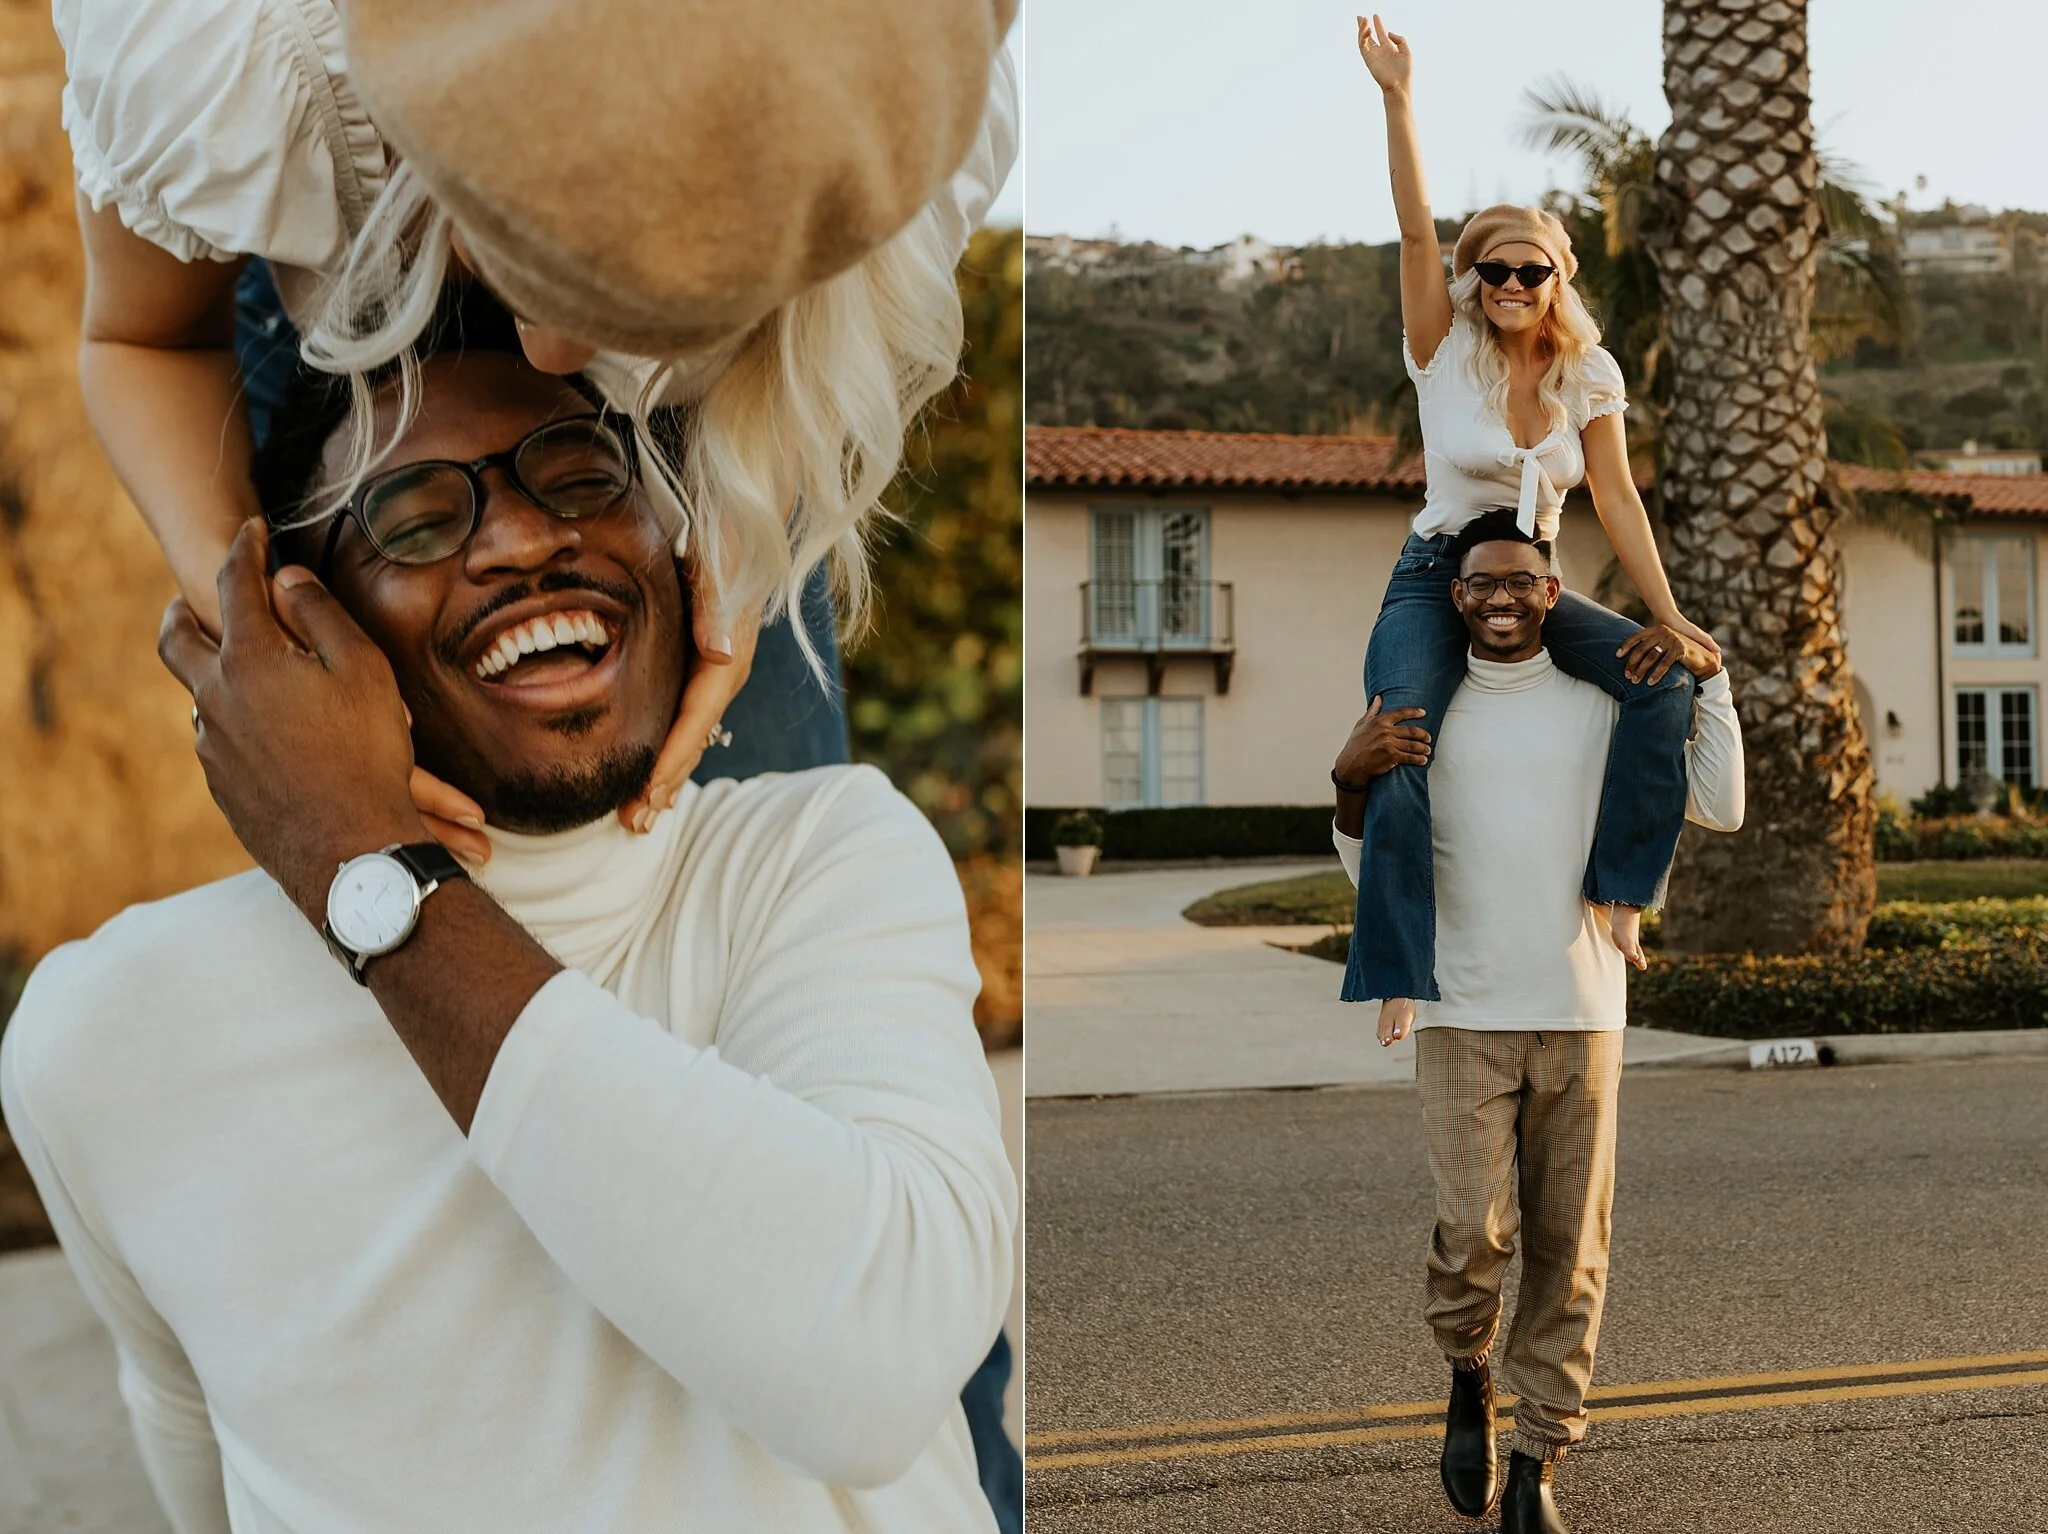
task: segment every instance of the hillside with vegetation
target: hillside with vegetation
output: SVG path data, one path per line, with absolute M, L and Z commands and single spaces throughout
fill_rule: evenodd
M 1029 419 L 1032 424 L 1286 432 L 1401 432 L 1413 409 L 1401 362 L 1396 245 L 1323 245 L 1276 251 L 1267 270 L 1236 278 L 1209 253 L 1149 244 L 1089 245 L 1085 263 L 1034 238 L 1027 263 Z M 1970 211 L 1864 208 L 1868 226 L 1837 236 L 1846 256 L 1876 267 L 1894 287 L 1896 314 L 1822 315 L 1834 332 L 1823 371 L 1832 457 L 1893 468 L 1916 454 L 1962 447 L 2039 449 L 2048 441 L 2048 214 L 2009 212 L 1983 217 L 2012 251 L 2012 272 L 1983 276 L 1905 275 L 1891 249 L 1904 229 L 1955 223 Z M 1649 263 L 1632 251 L 1609 257 L 1601 197 L 1591 192 L 1558 198 L 1584 263 L 1579 282 L 1634 386 L 1640 387 L 1655 335 L 1642 333 Z M 1459 220 L 1443 220 L 1439 235 L 1454 239 Z M 1844 303 L 1864 303 L 1864 292 L 1841 293 Z

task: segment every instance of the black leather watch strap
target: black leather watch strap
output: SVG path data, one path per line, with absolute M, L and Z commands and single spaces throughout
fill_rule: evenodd
M 1343 792 L 1362 795 L 1369 792 L 1371 785 L 1369 780 L 1364 783 L 1350 783 L 1339 776 L 1334 767 L 1330 775 L 1333 785 Z
M 400 845 L 390 849 L 390 855 L 405 866 L 425 889 L 440 884 L 469 877 L 467 872 L 448 850 L 438 842 L 425 842 Z
M 329 923 L 323 921 L 320 929 L 321 935 L 331 954 L 360 986 L 367 987 L 368 982 L 364 972 L 365 958 L 340 942 Z

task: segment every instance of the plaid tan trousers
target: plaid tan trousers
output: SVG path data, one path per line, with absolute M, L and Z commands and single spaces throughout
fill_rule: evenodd
M 1524 1268 L 1516 1309 L 1498 1374 L 1504 1388 L 1519 1396 L 1513 1446 L 1536 1457 L 1553 1458 L 1581 1439 L 1608 1268 L 1622 1031 L 1485 1031 L 1432 1026 L 1416 1031 L 1417 1074 L 1438 1211 L 1429 1256 L 1425 1316 L 1444 1354 L 1455 1363 L 1487 1355 L 1499 1330 L 1501 1284 L 1519 1235 Z

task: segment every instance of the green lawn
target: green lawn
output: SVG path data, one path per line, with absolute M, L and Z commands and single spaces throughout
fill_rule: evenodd
M 1261 882 L 1219 892 L 1194 903 L 1183 912 L 1186 918 L 1201 925 L 1224 926 L 1263 925 L 1349 925 L 1355 910 L 1355 893 L 1342 869 L 1282 880 Z
M 1878 864 L 1878 900 L 1941 902 L 1985 897 L 2011 899 L 2048 895 L 2048 861 L 2029 859 L 1987 859 L 1964 861 L 1931 861 Z
M 1349 925 L 1354 911 L 1354 892 L 1340 870 L 1226 889 L 1193 904 L 1182 913 L 1191 921 L 1205 925 Z M 1950 901 L 1984 897 L 2015 899 L 2048 894 L 2048 860 L 1990 859 L 1880 864 L 1878 868 L 1879 901 Z

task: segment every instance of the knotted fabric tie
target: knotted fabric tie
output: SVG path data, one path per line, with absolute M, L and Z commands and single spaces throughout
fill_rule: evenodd
M 1521 468 L 1517 512 L 1517 525 L 1525 536 L 1535 538 L 1539 494 L 1545 479 L 1545 472 L 1539 459 L 1561 445 L 1555 433 L 1530 448 L 1517 447 L 1499 453 L 1498 461 L 1504 466 Z M 1557 499 L 1553 488 L 1552 499 Z

